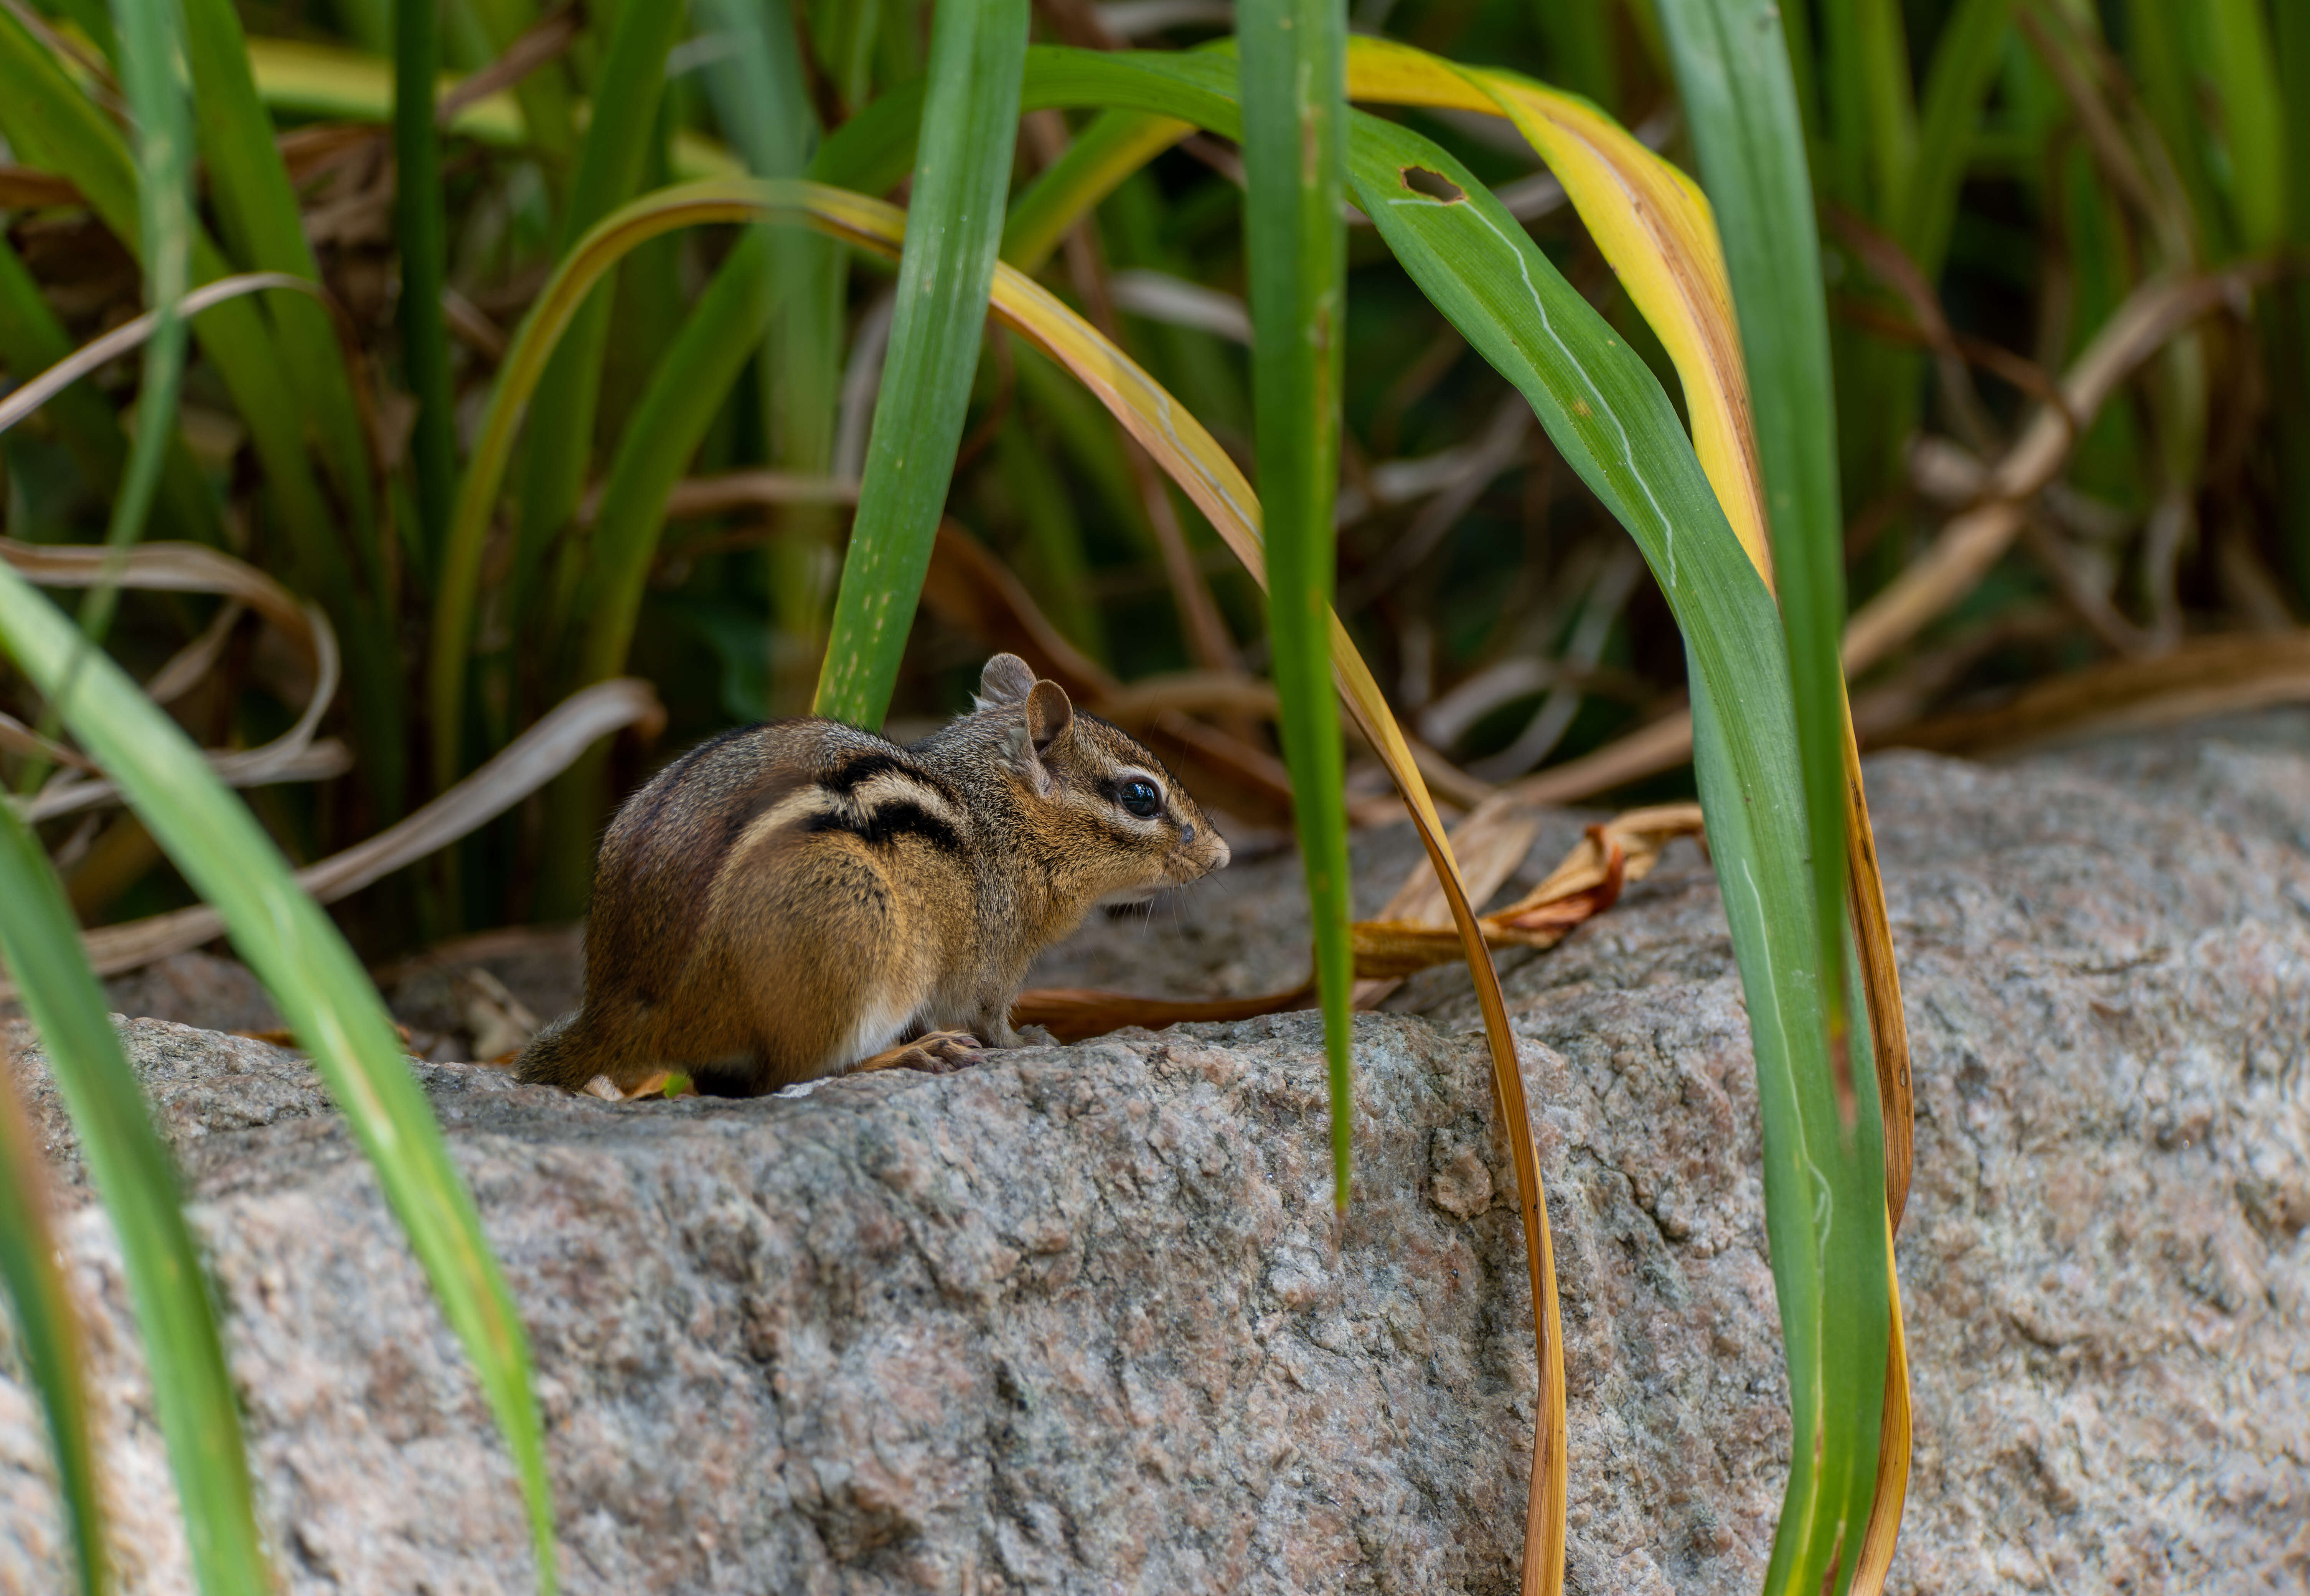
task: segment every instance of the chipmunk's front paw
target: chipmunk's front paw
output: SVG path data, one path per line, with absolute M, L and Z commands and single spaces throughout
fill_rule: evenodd
M 936 1075 L 954 1072 L 981 1063 L 984 1056 L 984 1045 L 973 1035 L 952 1031 L 937 1031 L 925 1035 L 898 1051 L 894 1065 Z
M 958 1031 L 934 1031 L 860 1062 L 848 1071 L 854 1074 L 896 1068 L 908 1069 L 933 1074 L 951 1073 L 982 1062 L 985 1045 L 974 1036 Z

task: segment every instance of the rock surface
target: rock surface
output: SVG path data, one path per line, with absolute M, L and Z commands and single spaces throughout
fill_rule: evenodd
M 531 1326 L 569 1589 L 579 1591 L 1512 1592 L 1535 1388 L 1522 1248 L 1464 978 L 1428 983 L 1425 1012 L 1359 1019 L 1358 1208 L 1333 1231 L 1317 1028 L 1304 1016 L 1018 1051 L 953 1077 L 866 1077 L 764 1102 L 611 1106 L 537 1091 L 473 1066 L 419 1066 Z M 1912 755 L 1869 769 L 1915 1045 L 1917 1176 L 1899 1243 L 1918 1436 L 1895 1591 L 2302 1589 L 2310 1567 L 2310 720 L 2283 716 L 1992 769 Z M 1754 1078 L 1715 883 L 1689 851 L 1559 949 L 1507 972 L 1559 1249 L 1570 1401 L 1572 1591 L 1728 1592 L 1759 1589 L 1789 1444 L 1771 1279 L 1763 1252 Z M 510 1467 L 474 1385 L 360 1158 L 302 1063 L 266 1045 L 138 1019 L 126 1032 L 184 1167 L 223 1302 L 269 1534 L 294 1590 L 514 1592 L 532 1577 Z M 185 1589 L 184 1549 L 112 1236 L 87 1193 L 35 1045 L 17 1028 L 18 1083 L 60 1170 L 66 1261 L 87 1310 L 127 1590 Z M 1166 923 L 1099 924 L 1047 967 L 1056 978 L 1150 981 L 1157 966 L 1204 991 L 1265 985 L 1293 914 L 1250 872 Z M 0 1375 L 0 1591 L 65 1591 L 68 1583 L 38 1403 Z

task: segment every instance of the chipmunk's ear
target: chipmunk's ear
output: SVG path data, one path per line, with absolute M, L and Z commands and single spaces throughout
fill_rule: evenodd
M 1045 679 L 1034 682 L 1027 697 L 1024 712 L 1026 731 L 1036 755 L 1043 754 L 1071 728 L 1072 718 L 1072 704 L 1064 689 L 1055 681 Z
M 975 706 L 983 710 L 1024 702 L 1037 684 L 1033 671 L 1020 656 L 1005 653 L 992 656 L 984 667 Z

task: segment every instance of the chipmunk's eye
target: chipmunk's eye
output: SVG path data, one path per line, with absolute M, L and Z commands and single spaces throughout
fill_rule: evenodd
M 1129 812 L 1140 818 L 1153 818 L 1163 809 L 1161 794 L 1154 783 L 1143 777 L 1133 777 L 1119 783 L 1116 790 L 1116 801 Z

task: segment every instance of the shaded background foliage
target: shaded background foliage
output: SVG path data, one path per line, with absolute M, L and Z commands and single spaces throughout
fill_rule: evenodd
M 2306 230 L 2300 100 L 2280 90 L 2307 48 L 2287 6 L 1863 0 L 1787 10 L 1823 222 L 1838 388 L 1848 585 L 1858 605 L 1913 563 L 2078 353 L 2143 283 L 2210 266 L 2266 260 Z M 292 860 L 321 857 L 429 795 L 421 695 L 411 690 L 439 519 L 437 428 L 467 429 L 508 334 L 560 252 L 620 197 L 711 162 L 705 139 L 795 171 L 816 140 L 925 63 L 928 8 L 907 4 L 801 6 L 785 58 L 815 126 L 734 126 L 723 113 L 750 98 L 713 13 L 597 5 L 583 17 L 508 0 L 443 8 L 439 53 L 450 72 L 528 63 L 510 90 L 471 107 L 443 144 L 442 328 L 419 315 L 422 243 L 386 145 L 329 113 L 383 111 L 375 62 L 394 49 L 389 7 L 361 3 L 242 7 L 274 113 L 313 259 L 365 354 L 390 523 L 319 553 L 251 459 L 257 447 L 226 374 L 196 340 L 155 532 L 222 543 L 321 595 L 345 642 L 360 759 L 341 783 L 250 794 Z M 1364 225 L 1350 229 L 1340 607 L 1410 725 L 1482 780 L 1576 760 L 1680 702 L 1684 656 L 1664 607 L 1580 481 Z M 2156 654 L 2199 634 L 2289 628 L 2310 583 L 2304 321 L 2291 283 L 2186 329 L 2091 419 L 2012 550 L 1855 689 L 1871 736 L 2103 659 Z M 577 912 L 585 841 L 649 761 L 722 724 L 808 707 L 852 479 L 890 287 L 885 268 L 860 258 L 763 345 L 692 365 L 690 480 L 762 469 L 830 485 L 802 504 L 674 497 L 633 622 L 631 667 L 660 684 L 672 724 L 467 842 L 453 900 L 406 880 L 340 911 L 366 955 L 465 926 Z M 1119 678 L 1261 663 L 1258 595 L 1189 504 L 1154 479 L 1090 401 L 1001 334 L 987 339 L 948 510 L 1017 574 L 1060 635 Z M 467 769 L 586 676 L 595 496 L 653 402 L 650 379 L 738 236 L 716 229 L 653 240 L 623 264 L 544 384 L 494 542 L 460 768 Z M 1046 271 L 1248 464 L 1252 455 L 1239 160 L 1201 134 L 1127 179 Z M 1464 60 L 1501 63 L 1577 90 L 1689 164 L 1658 22 L 1648 4 L 1410 1 L 1355 8 L 1353 22 Z M 140 308 L 138 278 L 105 216 L 32 191 L 38 152 L 17 148 L 1 274 L 0 360 L 15 378 Z M 129 360 L 3 440 L 9 536 L 82 542 L 104 527 L 135 369 Z M 1389 110 L 1514 195 L 1542 247 L 1665 378 L 1665 357 L 1520 140 L 1499 122 Z M 71 851 L 74 906 L 93 924 L 189 902 L 189 890 L 123 816 Z M 210 744 L 263 742 L 294 713 L 245 631 L 178 715 Z M 1192 48 L 1228 25 L 1220 5 L 1060 4 L 1038 12 L 1040 38 Z M 934 612 L 921 622 L 895 707 L 903 718 L 950 711 L 986 642 Z M 119 646 L 154 665 L 211 619 L 199 601 L 129 595 Z M 205 213 L 240 265 L 273 264 L 213 171 Z M 1059 113 L 1036 113 L 1021 135 L 1014 184 L 1022 190 L 1066 142 Z M 319 307 L 268 309 L 284 351 L 327 335 Z M 105 13 L 60 3 L 50 24 L 101 43 Z M 1631 799 L 1690 790 L 1673 769 L 1617 787 Z M 591 135 L 595 92 L 618 109 L 620 147 Z M 815 366 L 819 406 L 777 379 Z M 356 505 L 324 463 L 316 491 Z M 412 407 L 439 380 L 447 404 Z

